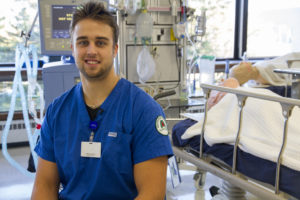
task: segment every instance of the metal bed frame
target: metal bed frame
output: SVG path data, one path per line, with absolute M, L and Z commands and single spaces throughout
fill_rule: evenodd
M 292 99 L 281 97 L 277 97 L 254 93 L 241 90 L 205 84 L 201 84 L 206 100 L 209 98 L 210 92 L 213 90 L 235 94 L 237 96 L 239 109 L 239 124 L 233 150 L 233 162 L 230 170 L 228 167 L 219 167 L 214 164 L 211 164 L 211 158 L 203 154 L 203 140 L 205 132 L 205 128 L 207 117 L 207 101 L 206 101 L 204 115 L 204 120 L 201 131 L 199 157 L 198 158 L 188 152 L 177 147 L 173 147 L 174 153 L 178 158 L 193 164 L 199 169 L 200 173 L 204 171 L 209 172 L 226 181 L 223 181 L 222 190 L 224 195 L 231 199 L 243 199 L 244 190 L 249 192 L 262 199 L 293 199 L 295 198 L 281 191 L 279 187 L 280 175 L 280 168 L 282 160 L 282 155 L 285 149 L 287 137 L 288 122 L 294 107 L 297 106 L 300 108 L 300 100 Z M 280 103 L 284 120 L 283 137 L 280 151 L 277 158 L 276 176 L 275 183 L 275 188 L 274 186 L 262 184 L 246 177 L 242 174 L 236 171 L 237 155 L 237 148 L 239 144 L 241 127 L 242 127 L 243 109 L 247 101 L 247 97 L 251 97 Z M 234 195 L 240 196 L 239 198 L 235 198 Z M 230 194 L 235 192 L 241 194 Z

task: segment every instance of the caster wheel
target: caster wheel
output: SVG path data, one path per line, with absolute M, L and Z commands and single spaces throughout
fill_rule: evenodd
M 204 184 L 205 184 L 206 174 L 205 172 L 201 173 L 202 172 L 197 172 L 199 173 L 194 174 L 194 178 L 193 176 L 194 182 L 196 189 L 200 189 L 203 188 Z

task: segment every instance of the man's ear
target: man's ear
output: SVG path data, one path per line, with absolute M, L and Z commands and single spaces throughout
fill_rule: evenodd
M 74 47 L 72 43 L 72 42 L 71 40 L 71 45 L 70 46 L 72 51 L 72 55 L 74 58 Z
M 115 44 L 113 51 L 114 57 L 116 57 L 118 50 L 118 44 Z

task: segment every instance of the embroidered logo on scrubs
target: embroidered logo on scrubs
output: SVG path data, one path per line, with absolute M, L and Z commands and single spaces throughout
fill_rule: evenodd
M 168 135 L 168 131 L 167 126 L 165 119 L 161 116 L 159 116 L 158 118 L 157 116 L 156 123 L 156 128 L 159 133 L 163 135 Z

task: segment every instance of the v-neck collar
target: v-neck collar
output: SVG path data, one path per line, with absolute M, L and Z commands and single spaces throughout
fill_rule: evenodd
M 114 102 L 117 98 L 117 96 L 123 85 L 125 80 L 122 78 L 121 78 L 108 96 L 101 105 L 100 108 L 104 114 L 111 106 L 113 106 Z M 80 119 L 88 123 L 89 123 L 90 120 L 84 99 L 84 96 L 82 87 L 82 83 L 80 82 L 77 86 L 77 90 L 76 94 L 77 94 L 78 107 L 82 114 L 81 113 Z M 98 115 L 95 120 L 100 116 Z

